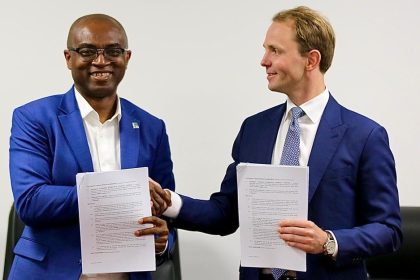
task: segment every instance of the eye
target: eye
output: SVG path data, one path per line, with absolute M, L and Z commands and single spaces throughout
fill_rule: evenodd
M 96 49 L 90 48 L 80 48 L 78 52 L 82 57 L 91 57 L 96 55 Z
M 105 49 L 105 52 L 107 56 L 116 57 L 121 56 L 123 54 L 124 50 L 125 49 L 117 48 L 109 48 Z

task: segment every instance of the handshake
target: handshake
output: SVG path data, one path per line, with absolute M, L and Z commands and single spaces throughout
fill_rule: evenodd
M 162 188 L 159 183 L 150 178 L 149 179 L 149 186 L 151 202 L 152 211 L 152 215 L 155 216 L 161 216 L 172 203 L 171 200 L 171 192 Z

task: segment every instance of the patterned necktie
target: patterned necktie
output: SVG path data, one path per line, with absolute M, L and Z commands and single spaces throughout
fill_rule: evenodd
M 298 119 L 305 114 L 302 109 L 298 107 L 291 108 L 291 120 L 285 141 L 281 158 L 280 164 L 283 165 L 299 166 L 299 158 L 300 150 L 299 146 L 300 142 L 300 129 Z M 272 268 L 272 274 L 274 279 L 278 280 L 286 271 L 286 270 L 279 268 Z
M 304 114 L 303 110 L 299 107 L 293 107 L 291 110 L 291 119 L 288 131 L 286 137 L 281 158 L 280 164 L 284 165 L 299 166 L 299 157 L 300 151 L 299 147 L 300 139 L 300 131 L 298 119 Z

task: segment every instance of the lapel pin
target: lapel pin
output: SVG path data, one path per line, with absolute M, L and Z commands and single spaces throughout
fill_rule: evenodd
M 132 122 L 132 125 L 133 129 L 138 129 L 139 127 L 139 126 L 138 122 Z

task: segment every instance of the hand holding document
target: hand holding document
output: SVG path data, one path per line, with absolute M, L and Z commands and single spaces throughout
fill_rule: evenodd
M 84 173 L 80 173 L 76 175 L 77 185 L 82 255 L 82 274 L 140 271 L 152 271 L 156 269 L 155 257 L 154 236 L 150 235 L 138 237 L 134 236 L 135 231 L 147 226 L 138 224 L 139 218 L 151 216 L 150 197 L 148 183 L 148 168 L 135 168 L 115 171 Z
M 237 166 L 237 177 L 240 233 L 241 253 L 241 265 L 247 267 L 272 268 L 279 268 L 298 271 L 306 271 L 306 252 L 289 246 L 280 238 L 278 231 L 280 220 L 291 219 L 307 219 L 309 171 L 308 167 L 253 164 L 242 163 Z

